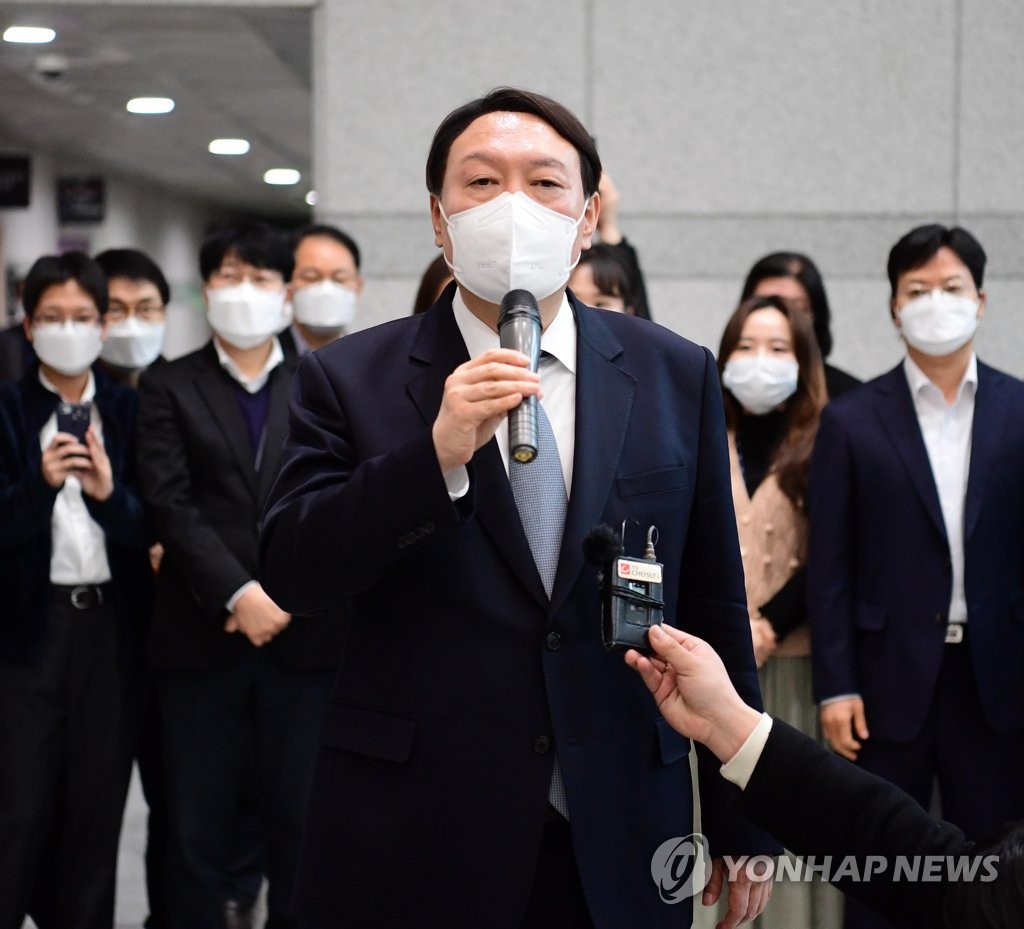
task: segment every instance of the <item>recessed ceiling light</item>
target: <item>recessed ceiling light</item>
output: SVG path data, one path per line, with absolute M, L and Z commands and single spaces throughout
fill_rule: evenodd
M 56 36 L 56 32 L 52 29 L 46 27 L 26 26 L 10 26 L 3 32 L 3 40 L 12 43 L 37 44 L 46 44 L 52 42 Z
M 126 105 L 127 111 L 134 114 L 153 115 L 165 114 L 174 110 L 175 106 L 174 100 L 164 97 L 137 97 L 129 100 Z
M 310 190 L 305 197 L 305 203 L 310 206 L 315 206 L 318 201 L 318 195 L 316 190 Z
M 228 138 L 219 138 L 210 141 L 208 148 L 210 153 L 220 155 L 230 155 L 234 156 L 247 154 L 250 149 L 250 144 L 246 139 Z
M 298 170 L 287 168 L 273 168 L 266 171 L 263 176 L 264 182 L 270 185 L 290 186 L 298 184 L 301 179 L 301 175 Z

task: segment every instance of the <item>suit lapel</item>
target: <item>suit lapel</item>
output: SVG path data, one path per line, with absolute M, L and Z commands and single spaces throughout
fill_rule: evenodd
M 978 384 L 972 428 L 972 440 L 965 508 L 965 541 L 970 538 L 979 518 L 984 491 L 990 482 L 991 471 L 998 454 L 1004 427 L 1006 412 L 1006 399 L 1003 376 L 987 366 L 978 363 Z
M 257 477 L 257 502 L 262 506 L 278 474 L 284 442 L 288 435 L 290 390 L 293 376 L 299 360 L 294 354 L 285 354 L 284 360 L 270 374 L 267 418 L 265 426 L 262 447 L 262 456 Z
M 232 378 L 221 368 L 212 340 L 198 357 L 194 383 L 201 402 L 206 408 L 222 433 L 225 441 L 236 460 L 250 490 L 256 492 L 256 479 L 253 458 L 245 425 L 235 396 Z
M 899 455 L 917 492 L 941 537 L 947 538 L 936 485 L 908 383 L 902 365 L 878 380 L 875 388 L 881 396 L 877 412 L 884 429 Z
M 510 568 L 542 606 L 547 607 L 548 600 L 528 544 L 496 441 L 492 439 L 476 452 L 470 464 L 475 490 L 476 518 Z M 407 384 L 407 392 L 426 424 L 433 424 L 439 411 L 446 379 L 456 367 L 470 359 L 451 306 L 451 290 L 444 295 L 435 307 L 423 315 L 423 321 L 410 352 L 410 361 L 417 370 Z
M 574 298 L 569 298 L 577 323 L 577 350 L 575 448 L 572 483 L 558 567 L 551 602 L 551 615 L 557 612 L 571 591 L 584 564 L 582 544 L 585 537 L 601 521 L 619 464 L 631 413 L 636 385 L 635 379 L 615 363 L 624 349 L 597 313 L 583 309 Z

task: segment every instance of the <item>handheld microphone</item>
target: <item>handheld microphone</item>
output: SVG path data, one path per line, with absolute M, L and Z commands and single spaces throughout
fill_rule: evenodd
M 500 347 L 519 351 L 530 359 L 529 369 L 535 373 L 538 369 L 541 339 L 541 325 L 539 308 L 535 297 L 527 290 L 518 289 L 508 292 L 502 300 L 498 321 Z M 537 398 L 535 394 L 523 399 L 520 404 L 509 412 L 509 446 L 512 457 L 518 462 L 526 463 L 536 458 L 538 445 L 537 416 Z

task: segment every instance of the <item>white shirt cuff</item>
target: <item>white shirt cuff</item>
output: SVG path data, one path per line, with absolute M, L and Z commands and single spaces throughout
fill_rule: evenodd
M 727 780 L 744 790 L 760 758 L 769 736 L 772 726 L 772 719 L 767 713 L 763 713 L 759 722 L 738 751 L 730 760 L 721 766 L 720 773 Z
M 461 465 L 444 474 L 444 478 L 450 499 L 455 501 L 465 496 L 469 489 L 469 480 L 468 471 L 465 465 Z
M 258 585 L 257 580 L 251 580 L 238 589 L 232 597 L 227 601 L 226 608 L 228 613 L 234 613 L 238 601 L 243 595 L 247 591 L 252 587 Z
M 860 699 L 860 694 L 856 693 L 851 693 L 847 694 L 838 695 L 821 700 L 818 707 L 823 707 L 832 703 L 852 699 Z

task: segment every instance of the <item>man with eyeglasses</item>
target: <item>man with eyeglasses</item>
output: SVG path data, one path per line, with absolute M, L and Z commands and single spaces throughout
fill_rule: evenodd
M 144 495 L 165 553 L 158 578 L 149 656 L 158 670 L 172 842 L 168 865 L 167 926 L 196 929 L 246 924 L 250 914 L 240 911 L 228 889 L 237 834 L 237 812 L 247 789 L 256 792 L 260 817 L 257 840 L 265 846 L 271 925 L 296 926 L 289 909 L 306 798 L 337 652 L 337 624 L 328 614 L 294 620 L 267 595 L 257 578 L 257 528 L 265 499 L 276 476 L 287 429 L 288 398 L 298 355 L 283 350 L 278 334 L 287 327 L 286 288 L 293 262 L 291 245 L 281 233 L 263 224 L 249 223 L 213 231 L 201 245 L 200 264 L 212 340 L 197 352 L 150 368 L 140 380 L 139 469 Z
M 87 929 L 112 925 L 118 840 L 131 763 L 126 659 L 131 653 L 136 619 L 145 608 L 148 534 L 134 480 L 135 395 L 93 368 L 106 334 L 107 285 L 102 270 L 83 253 L 41 257 L 31 268 L 24 287 L 24 330 L 37 358 L 21 380 L 0 387 L 0 655 L 0 925 L 18 927 L 29 914 L 37 925 Z
M 140 374 L 160 357 L 166 322 L 166 308 L 170 298 L 170 290 L 165 277 L 158 265 L 146 253 L 130 248 L 108 249 L 94 257 L 108 279 L 109 306 L 107 316 L 107 338 L 100 355 L 101 361 L 115 378 L 136 387 Z
M 1024 384 L 978 360 L 973 339 L 987 307 L 983 283 L 986 255 L 978 240 L 964 228 L 932 224 L 912 229 L 893 246 L 888 259 L 891 317 L 906 346 L 906 357 L 895 369 L 832 402 L 822 415 L 811 468 L 808 600 L 813 646 L 814 688 L 825 736 L 836 751 L 868 771 L 897 784 L 927 809 L 937 783 L 944 817 L 975 841 L 1024 815 L 1024 537 Z M 878 918 L 848 903 L 846 928 L 884 926 Z

